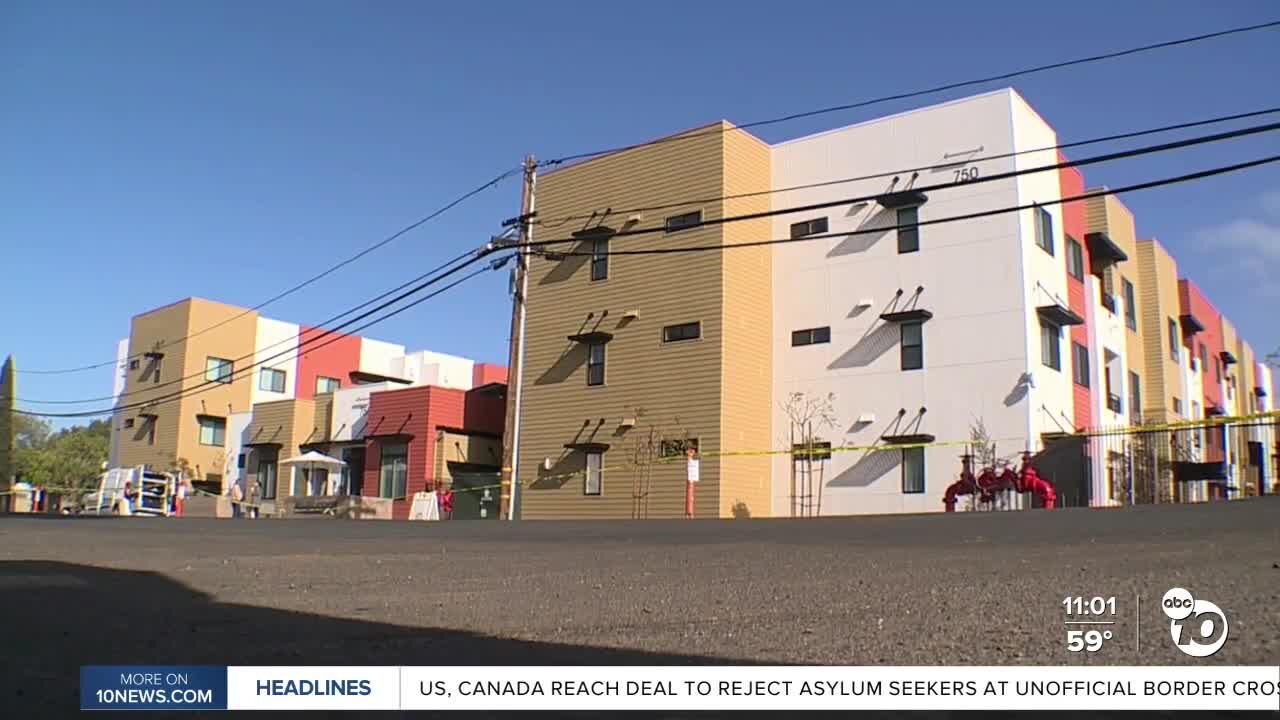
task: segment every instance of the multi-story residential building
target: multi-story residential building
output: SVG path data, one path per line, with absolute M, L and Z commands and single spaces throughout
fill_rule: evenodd
M 698 516 L 809 515 L 816 501 L 824 514 L 937 511 L 961 468 L 960 455 L 979 448 L 1003 458 L 1039 451 L 1086 428 L 1124 428 L 1151 418 L 1198 417 L 1222 407 L 1221 388 L 1206 385 L 1200 369 L 1197 321 L 1222 325 L 1203 297 L 1182 292 L 1172 260 L 1155 241 L 1138 241 L 1133 214 L 1114 196 L 1059 203 L 1086 188 L 1082 173 L 1070 167 L 977 183 L 972 180 L 1058 163 L 1056 131 L 1014 91 L 1001 90 L 771 145 L 724 123 L 555 170 L 538 178 L 538 240 L 573 236 L 531 262 L 517 473 L 520 513 L 524 518 L 677 516 L 684 512 L 685 466 L 661 461 L 693 447 L 703 456 L 696 498 Z M 1076 443 L 1050 465 L 1065 504 L 1099 505 L 1134 501 L 1133 444 Z M 796 434 L 818 447 L 816 472 L 800 482 L 818 491 L 795 491 L 796 452 Z M 658 250 L 680 246 L 726 246 L 722 251 L 684 254 L 610 254 L 611 250 Z M 1031 209 L 935 225 L 934 220 L 1025 205 Z M 818 208 L 720 224 L 724 217 L 792 207 Z M 795 405 L 821 408 L 797 429 Z M 649 437 L 659 437 L 657 462 L 643 461 Z M 1221 329 L 1204 342 L 1221 361 Z M 774 237 L 796 242 L 732 247 Z M 652 228 L 654 234 L 614 234 Z
M 497 485 L 501 463 L 501 435 L 505 412 L 505 373 L 502 367 L 476 363 L 466 387 L 385 382 L 344 388 L 309 399 L 300 398 L 263 403 L 233 419 L 239 433 L 228 441 L 227 478 L 267 513 L 283 512 L 297 498 L 347 496 L 358 502 L 361 518 L 407 519 L 414 493 L 448 486 L 458 492 L 460 517 L 497 517 Z M 340 476 L 332 477 L 328 469 L 291 465 L 289 459 L 314 451 L 343 461 Z
M 115 466 L 147 465 L 163 469 L 183 464 L 195 481 L 212 492 L 221 492 L 226 475 L 242 476 L 240 452 L 227 450 L 247 432 L 253 437 L 269 425 L 296 446 L 330 438 L 329 418 L 336 393 L 348 390 L 369 397 L 361 387 L 380 382 L 382 387 L 433 384 L 443 388 L 470 389 L 478 376 L 486 383 L 505 378 L 505 369 L 457 357 L 423 351 L 407 354 L 403 346 L 262 317 L 256 311 L 197 298 L 190 298 L 133 317 L 129 338 L 118 343 L 119 364 L 114 389 L 118 409 L 113 419 L 110 462 Z

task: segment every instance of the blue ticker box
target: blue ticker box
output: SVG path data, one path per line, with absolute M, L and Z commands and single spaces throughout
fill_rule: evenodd
M 82 666 L 80 673 L 81 710 L 218 710 L 227 708 L 227 666 Z

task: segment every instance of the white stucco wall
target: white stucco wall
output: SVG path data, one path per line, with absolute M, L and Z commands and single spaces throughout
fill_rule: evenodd
M 263 364 L 254 369 L 251 388 L 251 404 L 293 398 L 295 394 L 297 366 L 298 325 L 259 316 L 257 323 L 254 362 Z M 263 368 L 282 369 L 286 374 L 283 393 L 260 389 L 260 376 Z M 281 357 L 273 357 L 282 353 Z
M 390 375 L 409 380 L 415 385 L 432 385 L 466 390 L 472 388 L 474 363 L 471 359 L 423 350 L 414 352 L 392 360 L 390 364 Z
M 1034 308 L 1055 301 L 1065 306 L 1068 294 L 1065 267 L 1065 242 L 1061 205 L 1044 205 L 1053 221 L 1053 255 L 1036 245 L 1035 209 L 1018 212 L 1023 278 L 1024 331 L 1021 336 L 1026 344 L 1027 370 L 1035 376 L 1035 386 L 1029 394 L 1029 420 L 1025 435 L 1032 449 L 1038 449 L 1040 437 L 1045 433 L 1069 432 L 1074 426 L 1071 344 L 1069 328 L 1062 328 L 1059 334 L 1061 353 L 1061 369 L 1056 371 L 1041 362 L 1040 319 Z M 1019 96 L 1011 91 L 1008 96 L 1011 108 L 1014 139 L 1018 151 L 1057 145 L 1057 133 Z M 1046 203 L 1062 197 L 1059 170 L 1020 175 L 1014 181 L 1017 187 L 1017 204 Z M 1018 155 L 1013 164 L 1020 170 L 1051 165 L 1059 162 L 1055 149 Z
M 119 404 L 126 385 L 128 369 L 129 339 L 125 338 L 118 341 L 116 351 L 116 365 L 114 370 L 112 395 L 113 401 L 113 406 Z M 120 448 L 121 436 L 124 414 L 117 412 L 112 417 L 108 467 L 117 467 Z
M 967 441 L 973 421 L 982 418 L 1002 457 L 1016 454 L 1027 443 L 1030 407 L 1042 398 L 1070 414 L 1069 343 L 1064 343 L 1062 381 L 1045 380 L 1050 389 L 1029 389 L 1018 381 L 1029 368 L 1039 368 L 1039 327 L 1026 286 L 1028 269 L 1065 300 L 1065 270 L 1050 273 L 1047 262 L 1023 267 L 1022 253 L 1036 252 L 1033 227 L 1012 213 L 920 228 L 920 251 L 899 255 L 895 230 L 774 246 L 774 447 L 787 447 L 789 420 L 780 406 L 790 393 L 833 394 L 838 426 L 820 431 L 834 445 L 869 446 L 886 434 L 929 433 L 941 441 Z M 1012 94 L 999 91 L 783 143 L 773 147 L 773 187 L 785 187 L 914 166 L 932 166 L 915 180 L 915 187 L 955 182 L 955 169 L 976 167 L 983 176 L 1012 170 L 1013 159 L 967 163 L 963 158 L 1005 153 L 1014 149 Z M 925 493 L 903 494 L 901 451 L 834 453 L 825 470 L 822 514 L 941 511 L 944 489 L 958 476 L 963 445 L 927 448 Z M 1054 172 L 1023 187 L 1013 179 L 933 190 L 919 212 L 919 221 L 1015 205 L 1021 192 L 1056 199 L 1059 185 Z M 934 313 L 924 325 L 924 369 L 901 371 L 900 328 L 880 319 L 901 288 L 906 302 L 923 286 L 916 306 Z M 791 223 L 827 216 L 831 233 L 895 225 L 896 216 L 873 203 L 781 216 L 774 219 L 774 236 L 787 237 Z M 888 192 L 892 177 L 775 194 L 774 206 L 790 206 Z M 773 463 L 773 514 L 790 514 L 790 460 L 778 454 Z M 792 348 L 792 330 L 830 326 L 831 343 Z M 1054 144 L 1053 132 L 1023 119 L 1019 147 Z M 864 412 L 876 416 L 871 423 L 856 423 Z M 911 179 L 908 173 L 893 189 L 902 189 Z M 1057 246 L 1062 244 L 1059 220 Z
M 405 346 L 366 338 L 361 338 L 359 370 L 380 375 L 392 375 L 393 361 L 405 355 Z
M 332 442 L 347 442 L 362 439 L 369 405 L 369 397 L 371 393 L 406 387 L 397 383 L 374 383 L 343 388 L 333 393 L 333 402 L 331 419 L 330 436 Z
M 222 471 L 223 477 L 223 493 L 227 492 L 233 484 L 241 483 L 244 471 L 240 466 L 239 457 L 244 450 L 243 444 L 246 440 L 246 433 L 252 418 L 252 411 L 231 413 L 227 418 L 225 459 Z M 243 483 L 240 490 L 244 492 Z

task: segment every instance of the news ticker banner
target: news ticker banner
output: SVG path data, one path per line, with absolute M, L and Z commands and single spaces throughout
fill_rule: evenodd
M 593 710 L 1118 710 L 1280 710 L 1280 666 L 1004 666 L 973 667 L 869 666 L 632 666 L 603 667 L 553 666 L 351 666 L 86 666 L 81 668 L 81 710 Z

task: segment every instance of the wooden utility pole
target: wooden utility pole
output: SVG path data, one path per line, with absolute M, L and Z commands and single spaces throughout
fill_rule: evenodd
M 514 521 L 519 487 L 518 469 L 523 368 L 528 259 L 526 246 L 532 239 L 532 216 L 535 210 L 536 160 L 533 155 L 527 155 L 524 164 L 524 177 L 520 217 L 516 219 L 519 224 L 520 232 L 514 275 L 505 422 L 500 494 L 500 517 Z

